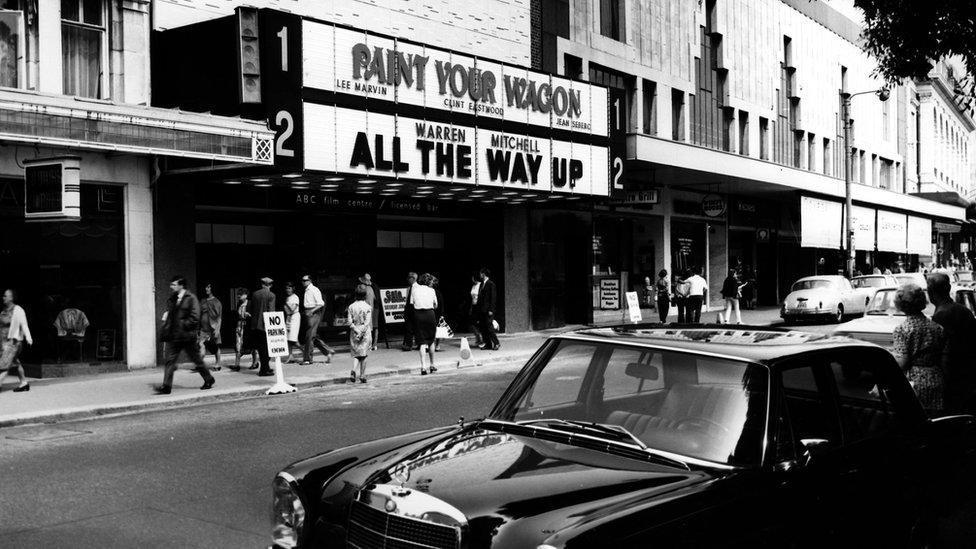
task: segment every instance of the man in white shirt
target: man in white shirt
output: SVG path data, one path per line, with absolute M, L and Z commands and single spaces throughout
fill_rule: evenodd
M 692 275 L 685 280 L 689 286 L 687 301 L 687 321 L 690 323 L 700 323 L 700 317 L 703 304 L 707 295 L 708 283 L 700 274 L 701 270 L 700 267 L 692 267 Z
M 330 363 L 332 357 L 335 353 L 318 335 L 318 330 L 324 311 L 324 301 L 320 290 L 312 283 L 310 275 L 306 274 L 301 278 L 304 289 L 303 299 L 304 313 L 307 321 L 307 325 L 303 350 L 304 356 L 303 365 L 311 365 L 315 346 L 326 356 L 326 363 Z

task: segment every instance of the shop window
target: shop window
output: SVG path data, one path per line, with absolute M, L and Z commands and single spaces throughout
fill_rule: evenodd
M 107 95 L 105 81 L 107 62 L 107 35 L 106 31 L 107 15 L 103 0 L 61 0 L 63 79 L 63 94 L 92 98 L 101 98 Z
M 274 241 L 274 228 L 270 226 L 261 226 L 249 225 L 196 223 L 196 244 L 231 244 L 254 245 L 272 245 Z
M 391 231 L 377 230 L 377 248 L 400 248 L 400 233 L 397 231 Z
M 625 21 L 623 9 L 625 6 L 625 0 L 600 0 L 600 31 L 602 35 L 615 40 L 624 41 L 624 23 Z
M 642 95 L 643 93 L 643 121 L 642 128 L 645 135 L 657 135 L 657 91 L 655 82 L 647 80 L 643 80 Z
M 759 131 L 760 159 L 765 160 L 769 160 L 769 120 L 764 117 L 760 117 L 759 122 Z
M 685 102 L 684 94 L 681 90 L 673 89 L 671 94 L 672 120 L 672 139 L 676 141 L 684 141 L 684 124 Z
M 749 116 L 748 112 L 740 110 L 738 118 L 738 153 L 745 156 L 749 156 Z
M 377 248 L 438 249 L 445 249 L 445 234 L 437 232 L 399 231 L 377 230 L 376 235 Z

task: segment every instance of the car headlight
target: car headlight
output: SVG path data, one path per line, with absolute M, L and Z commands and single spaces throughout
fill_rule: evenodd
M 273 484 L 273 505 L 272 512 L 273 534 L 273 542 L 275 546 L 284 549 L 291 549 L 298 546 L 306 514 L 299 495 L 295 489 L 295 479 L 286 473 L 280 473 L 275 478 Z

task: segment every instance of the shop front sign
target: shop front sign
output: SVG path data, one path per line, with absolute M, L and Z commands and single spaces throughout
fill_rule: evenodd
M 839 249 L 841 243 L 842 229 L 842 221 L 843 204 L 806 196 L 802 196 L 800 202 L 801 237 L 800 242 L 801 247 Z
M 620 279 L 601 279 L 599 289 L 600 307 L 603 310 L 616 310 L 620 309 Z
M 907 237 L 908 231 L 906 215 L 882 210 L 878 210 L 877 217 L 877 247 L 879 251 L 889 252 L 906 253 L 907 249 Z
M 932 239 L 933 227 L 932 220 L 914 216 L 908 216 L 907 239 L 907 253 L 925 256 L 931 256 L 933 248 L 932 243 Z
M 279 93 L 284 99 L 280 106 L 269 105 L 269 118 L 276 124 L 276 157 L 283 167 L 452 185 L 501 188 L 511 190 L 607 196 L 611 193 L 607 88 L 367 31 L 275 12 L 273 24 L 262 26 L 261 33 L 277 36 L 262 53 L 263 74 L 302 74 L 297 83 L 289 84 L 301 91 L 298 103 L 295 94 Z M 296 47 L 302 53 L 298 62 L 292 58 Z
M 726 210 L 726 202 L 724 198 L 716 194 L 708 194 L 703 197 L 701 204 L 702 211 L 705 216 L 714 218 L 725 214 Z
M 58 157 L 56 158 L 25 160 L 24 177 L 25 189 L 24 214 L 26 220 L 76 220 L 81 218 L 81 159 L 77 157 Z
M 876 233 L 876 210 L 869 208 L 854 206 L 851 211 L 853 236 L 853 250 L 873 251 L 875 247 Z
M 387 324 L 392 324 L 403 323 L 405 320 L 405 312 L 408 288 L 384 289 L 381 295 L 381 300 L 385 322 Z

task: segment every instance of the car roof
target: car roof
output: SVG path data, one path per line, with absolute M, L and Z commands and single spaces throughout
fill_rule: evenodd
M 859 275 L 854 277 L 854 279 L 867 278 L 886 278 L 894 275 L 874 274 L 866 274 L 862 275 Z
M 845 278 L 839 275 L 815 275 L 811 276 L 803 277 L 797 280 L 797 282 L 809 280 L 828 280 L 833 281 Z
M 738 325 L 733 328 L 722 324 L 682 325 L 639 324 L 580 329 L 553 337 L 564 339 L 574 339 L 672 349 L 701 354 L 708 354 L 750 362 L 760 362 L 771 365 L 786 357 L 807 352 L 846 348 L 878 348 L 875 345 L 848 337 L 758 326 L 744 326 Z

